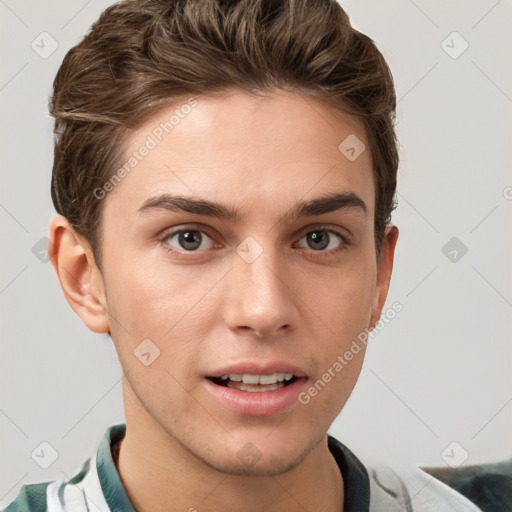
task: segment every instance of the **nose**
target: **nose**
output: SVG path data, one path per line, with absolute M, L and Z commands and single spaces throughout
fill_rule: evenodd
M 230 329 L 238 331 L 242 334 L 246 331 L 263 338 L 290 331 L 296 327 L 299 314 L 297 307 L 297 297 L 293 291 L 294 285 L 290 271 L 283 260 L 276 255 L 275 251 L 265 250 L 255 261 L 249 262 L 238 255 L 234 255 L 234 267 L 229 274 L 228 288 L 228 299 L 225 303 L 224 315 L 226 323 Z

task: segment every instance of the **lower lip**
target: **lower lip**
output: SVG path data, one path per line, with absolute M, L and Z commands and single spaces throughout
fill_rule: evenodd
M 220 403 L 220 404 L 233 411 L 248 416 L 257 416 L 262 417 L 274 415 L 289 408 L 293 404 L 298 402 L 298 396 L 305 387 L 307 380 L 306 378 L 299 378 L 290 384 L 273 391 L 253 392 L 249 392 L 218 385 L 206 378 L 206 388 Z

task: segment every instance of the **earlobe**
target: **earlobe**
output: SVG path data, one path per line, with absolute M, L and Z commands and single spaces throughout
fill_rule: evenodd
M 89 244 L 78 235 L 66 218 L 61 215 L 58 215 L 51 220 L 49 231 L 49 256 L 66 299 L 72 308 L 79 316 L 89 329 L 98 333 L 108 333 L 110 329 L 102 276 L 95 262 Z
M 377 281 L 374 296 L 374 300 L 370 324 L 371 328 L 375 327 L 381 316 L 384 305 L 387 297 L 393 266 L 394 254 L 399 232 L 398 227 L 391 225 L 386 228 L 384 240 L 382 246 L 380 259 L 377 270 Z

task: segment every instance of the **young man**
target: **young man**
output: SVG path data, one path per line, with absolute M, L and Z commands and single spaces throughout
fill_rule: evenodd
M 377 325 L 385 304 L 399 230 L 389 222 L 394 203 L 398 158 L 394 129 L 395 92 L 389 68 L 371 40 L 351 27 L 347 16 L 335 0 L 143 0 L 120 2 L 105 11 L 86 37 L 67 54 L 55 80 L 51 111 L 57 122 L 52 197 L 57 213 L 50 226 L 50 256 L 68 303 L 91 331 L 110 334 L 122 364 L 126 424 L 109 427 L 96 453 L 69 479 L 24 486 L 7 511 L 300 511 L 480 510 L 466 498 L 418 469 L 403 474 L 387 468 L 367 469 L 347 447 L 326 433 L 352 392 L 360 372 L 366 345 L 363 334 Z

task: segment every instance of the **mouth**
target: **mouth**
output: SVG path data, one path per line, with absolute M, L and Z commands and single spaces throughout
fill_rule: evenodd
M 252 393 L 276 391 L 292 384 L 299 378 L 292 373 L 275 373 L 271 374 L 225 374 L 219 377 L 206 377 L 216 385 L 229 388 Z
M 205 388 L 219 405 L 244 416 L 267 417 L 290 410 L 297 405 L 299 395 L 306 387 L 309 379 L 307 375 L 302 369 L 284 362 L 275 361 L 265 365 L 247 361 L 225 367 L 204 376 Z

